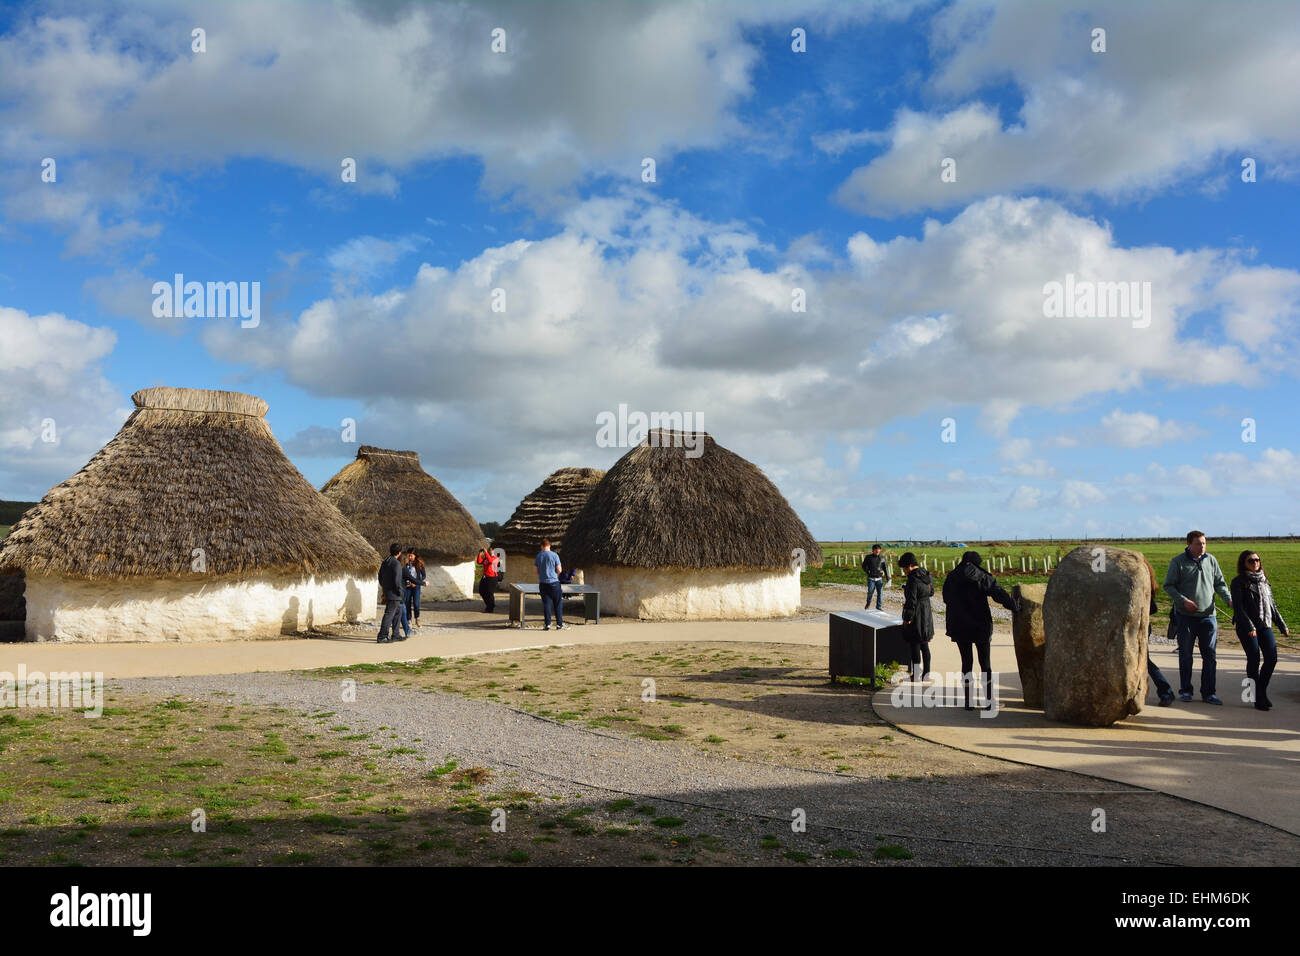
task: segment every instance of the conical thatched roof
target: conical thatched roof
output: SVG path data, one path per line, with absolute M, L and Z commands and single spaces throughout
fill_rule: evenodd
M 117 435 L 78 473 L 51 490 L 41 502 L 23 516 L 0 548 L 0 569 L 91 578 L 227 576 L 272 571 L 313 573 L 375 572 L 379 556 L 284 455 L 264 418 L 268 405 L 254 396 L 233 392 L 158 387 L 140 390 L 131 397 L 136 407 Z M 193 549 L 202 549 L 206 571 L 196 572 Z
M 689 436 L 689 440 L 703 439 L 703 453 L 683 447 L 681 433 L 657 431 L 618 461 L 598 484 L 566 532 L 564 554 L 565 565 L 582 569 L 597 565 L 689 569 L 722 568 L 779 569 L 791 567 L 793 548 L 803 548 L 809 566 L 822 561 L 818 543 L 772 482 L 755 465 L 719 445 L 707 434 Z
M 538 487 L 523 499 L 492 542 L 494 548 L 501 548 L 510 553 L 531 553 L 540 550 L 542 538 L 549 538 L 555 551 L 561 551 L 565 532 L 605 473 L 602 469 L 570 467 L 556 470 Z
M 322 492 L 379 552 L 386 555 L 392 542 L 415 548 L 427 563 L 449 565 L 471 560 L 487 542 L 473 517 L 440 482 L 422 469 L 417 452 L 391 450 L 361 445 L 356 458 L 323 486 Z

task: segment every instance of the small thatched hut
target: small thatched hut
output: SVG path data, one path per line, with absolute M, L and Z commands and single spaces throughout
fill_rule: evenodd
M 564 559 L 563 539 L 567 529 L 605 473 L 602 469 L 571 467 L 557 470 L 521 501 L 509 519 L 493 539 L 492 546 L 504 550 L 506 557 L 503 583 L 507 585 L 517 582 L 535 583 L 538 577 L 533 562 L 544 538 L 549 539 L 553 548 Z
M 488 543 L 472 516 L 440 482 L 422 469 L 417 452 L 361 446 L 356 458 L 325 484 L 321 491 L 381 554 L 387 555 L 391 542 L 416 548 L 426 565 L 428 582 L 421 598 L 433 601 L 473 599 L 475 556 Z
M 822 562 L 818 543 L 772 482 L 755 465 L 715 443 L 709 435 L 657 431 L 623 457 L 607 473 L 568 528 L 564 542 L 564 565 L 583 569 L 586 583 L 600 589 L 602 609 L 618 615 L 648 619 L 753 618 L 791 615 L 800 607 L 800 575 L 794 564 L 795 549 L 801 549 L 807 566 Z
M 0 572 L 23 572 L 27 639 L 45 641 L 200 641 L 271 637 L 322 621 L 370 619 L 375 611 L 374 581 L 380 557 L 286 458 L 265 421 L 266 402 L 238 392 L 150 387 L 132 395 L 136 408 L 116 436 L 75 475 L 54 488 L 16 524 L 0 549 Z

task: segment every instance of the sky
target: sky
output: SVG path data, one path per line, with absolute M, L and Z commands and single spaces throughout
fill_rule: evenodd
M 266 399 L 270 426 L 293 463 L 318 487 L 367 444 L 412 450 L 480 521 L 505 521 L 520 499 L 559 466 L 608 467 L 628 450 L 602 441 L 598 421 L 625 411 L 679 413 L 764 470 L 820 540 L 1146 536 L 1300 533 L 1295 380 L 1300 291 L 1300 7 L 1288 2 L 791 2 L 74 3 L 0 4 L 0 499 L 34 500 L 83 466 L 126 420 L 134 390 L 155 385 L 241 390 Z M 154 285 L 184 281 L 257 284 L 257 318 L 166 313 Z

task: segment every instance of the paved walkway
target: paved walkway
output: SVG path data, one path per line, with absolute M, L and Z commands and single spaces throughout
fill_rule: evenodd
M 1265 713 L 1239 701 L 1246 657 L 1235 642 L 1218 645 L 1217 684 L 1223 707 L 1201 703 L 1198 692 L 1193 702 L 1157 707 L 1153 690 L 1141 713 L 1107 728 L 1088 728 L 1047 721 L 1041 711 L 1025 709 L 1010 634 L 995 634 L 992 655 L 992 667 L 999 672 L 1001 710 L 991 720 L 957 707 L 893 706 L 890 689 L 877 692 L 872 703 L 878 714 L 907 732 L 941 744 L 1024 763 L 1074 771 L 1154 789 L 1229 810 L 1300 835 L 1300 658 L 1282 654 L 1268 693 L 1275 707 Z M 932 642 L 934 672 L 960 671 L 957 647 L 946 638 Z M 1156 646 L 1151 657 L 1177 689 L 1177 655 L 1171 646 Z M 1200 654 L 1194 657 L 1194 682 L 1200 682 Z
M 1040 712 L 1023 710 L 1010 636 L 995 636 L 993 665 L 1001 674 L 1003 710 L 991 721 L 959 708 L 894 707 L 884 690 L 873 701 L 878 713 L 910 733 L 932 741 L 988 755 L 1146 787 L 1225 809 L 1300 834 L 1300 657 L 1283 654 L 1269 694 L 1276 707 L 1266 714 L 1238 703 L 1245 656 L 1232 640 L 1219 646 L 1219 686 L 1226 705 L 1176 704 L 1170 708 L 1147 707 L 1142 713 L 1110 728 L 1087 728 L 1047 722 Z M 425 611 L 425 627 L 403 643 L 378 646 L 366 632 L 350 637 L 199 644 L 131 644 L 105 645 L 1 644 L 0 672 L 18 673 L 18 669 L 103 672 L 109 678 L 245 673 L 501 651 L 554 644 L 639 642 L 742 641 L 826 645 L 826 617 L 788 621 L 656 623 L 606 619 L 599 625 L 577 624 L 561 632 L 506 627 L 504 614 L 457 611 Z M 935 671 L 958 671 L 956 647 L 941 635 L 933 643 Z M 1157 649 L 1154 659 L 1170 678 L 1177 674 L 1176 658 L 1169 650 Z

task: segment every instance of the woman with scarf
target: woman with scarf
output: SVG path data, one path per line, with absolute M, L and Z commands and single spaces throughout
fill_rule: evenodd
M 1277 607 L 1259 555 L 1253 549 L 1240 552 L 1237 563 L 1237 574 L 1230 586 L 1235 627 L 1238 638 L 1247 656 L 1247 675 L 1255 684 L 1254 708 L 1266 711 L 1272 707 L 1266 692 L 1277 661 L 1277 647 L 1272 627 L 1275 623 L 1285 637 L 1290 633 Z

